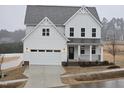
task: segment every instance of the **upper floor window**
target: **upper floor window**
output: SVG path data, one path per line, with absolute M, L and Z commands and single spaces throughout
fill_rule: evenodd
M 92 28 L 92 37 L 96 37 L 96 28 Z
M 96 47 L 94 46 L 92 46 L 92 54 L 96 54 Z
M 74 28 L 71 27 L 70 30 L 70 37 L 73 37 L 74 35 Z
M 81 54 L 85 54 L 85 46 L 81 46 L 81 51 L 80 49 Z
M 85 37 L 85 28 L 81 28 L 81 37 Z
M 42 31 L 42 36 L 49 36 L 50 34 L 50 29 L 46 28 L 48 29 L 43 28 Z

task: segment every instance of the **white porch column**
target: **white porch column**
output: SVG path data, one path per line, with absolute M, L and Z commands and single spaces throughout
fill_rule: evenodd
M 78 61 L 80 61 L 80 45 L 78 45 Z
M 92 61 L 92 45 L 90 45 L 90 56 L 89 60 Z
M 103 47 L 102 45 L 100 51 L 101 49 L 101 59 L 99 60 L 103 61 Z

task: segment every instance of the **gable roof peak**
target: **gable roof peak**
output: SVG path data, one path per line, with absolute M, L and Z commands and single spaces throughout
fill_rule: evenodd
M 44 17 L 48 17 L 55 25 L 62 25 L 73 15 L 77 12 L 80 8 L 85 7 L 85 9 L 88 9 L 97 20 L 100 21 L 99 18 L 97 11 L 95 7 L 90 7 L 82 5 L 84 6 L 58 6 L 42 5 L 28 5 L 26 9 L 25 21 L 24 24 L 27 25 L 37 25 Z
M 48 17 L 44 17 L 40 23 L 39 24 L 42 22 L 47 21 L 51 22 L 49 18 Z
M 48 17 L 44 17 L 44 20 L 50 19 Z

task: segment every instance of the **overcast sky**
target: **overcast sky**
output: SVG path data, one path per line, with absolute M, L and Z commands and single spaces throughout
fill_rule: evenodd
M 13 31 L 17 29 L 25 29 L 24 23 L 24 19 L 25 15 L 26 6 L 22 6 L 22 5 L 15 6 L 11 5 L 11 6 L 0 5 L 0 12 L 1 10 L 0 17 L 0 29 L 6 29 L 10 31 Z M 119 18 L 124 18 L 124 12 L 122 12 L 122 10 L 124 11 L 124 5 L 120 6 L 122 5 L 115 5 L 117 6 L 113 5 L 108 6 L 104 5 L 104 6 L 102 5 L 100 6 L 96 6 L 100 19 L 103 19 L 101 18 L 105 17 L 109 20 L 114 17 Z

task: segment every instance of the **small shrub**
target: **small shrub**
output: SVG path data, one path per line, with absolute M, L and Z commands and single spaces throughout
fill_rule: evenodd
M 91 62 L 91 66 L 95 66 L 97 64 L 95 62 Z
M 100 61 L 96 60 L 96 64 L 100 63 L 98 62 Z
M 80 67 L 84 66 L 84 62 L 79 62 L 79 66 L 82 66 Z
M 110 63 L 107 61 L 103 61 L 103 64 L 108 65 Z
M 66 62 L 62 62 L 62 66 L 68 66 L 68 63 Z

